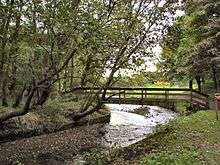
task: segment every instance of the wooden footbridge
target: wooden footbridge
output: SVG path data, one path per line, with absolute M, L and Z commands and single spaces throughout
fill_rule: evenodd
M 208 95 L 202 93 L 192 89 L 188 88 L 126 88 L 111 87 L 107 89 L 106 96 L 102 101 L 103 103 L 124 104 L 130 104 L 149 105 L 153 105 L 160 106 L 168 108 L 172 108 L 174 107 L 176 103 L 189 103 L 189 105 L 194 106 L 205 109 L 209 109 L 209 102 Z M 82 87 L 78 87 L 71 90 L 72 92 L 77 91 L 83 91 L 83 93 L 95 93 L 99 92 L 100 96 L 102 94 L 102 90 L 99 88 Z

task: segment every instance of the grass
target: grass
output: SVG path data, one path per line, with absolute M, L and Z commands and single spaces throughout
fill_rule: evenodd
M 190 116 L 182 117 L 175 121 L 170 123 L 167 128 L 171 131 L 161 139 L 160 145 L 155 153 L 148 154 L 142 157 L 139 162 L 141 164 L 162 164 L 166 165 L 171 164 L 215 164 L 220 164 L 220 121 L 215 121 L 215 112 L 211 111 L 199 112 Z
M 175 103 L 176 108 L 176 112 L 180 114 L 181 115 L 185 115 L 189 113 L 187 110 L 187 107 L 191 106 L 190 105 L 190 103 L 184 102 L 179 102 Z
M 193 164 L 197 165 L 204 164 L 216 165 L 220 164 L 220 121 L 216 121 L 215 116 L 215 112 L 211 111 L 201 111 L 191 115 L 187 116 L 183 116 L 169 123 L 168 125 L 159 127 L 160 131 L 159 132 L 137 143 L 126 148 L 120 149 L 115 152 L 111 158 L 111 164 L 129 164 L 152 165 L 189 165 Z

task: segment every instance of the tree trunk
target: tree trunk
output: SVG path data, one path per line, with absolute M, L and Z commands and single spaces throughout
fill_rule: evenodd
M 37 105 L 42 105 L 46 102 L 50 95 L 50 88 L 45 88 L 47 89 L 44 89 L 41 93 L 40 97 L 37 103 Z
M 81 113 L 77 114 L 72 117 L 74 121 L 77 121 L 82 118 L 93 113 L 101 108 L 102 104 L 101 102 L 98 102 L 95 107 L 94 107 L 91 109 Z
M 190 79 L 189 84 L 189 89 L 193 89 L 193 81 L 194 80 Z
M 10 111 L 2 114 L 0 114 L 0 123 L 1 123 L 11 118 L 24 115 L 28 113 L 30 109 L 30 104 L 36 90 L 36 87 L 33 87 L 31 90 L 31 91 L 28 97 L 24 107 L 23 109 L 15 111 L 13 110 Z
M 107 89 L 111 84 L 112 81 L 114 77 L 114 75 L 116 71 L 117 70 L 113 69 L 112 70 L 109 76 L 104 88 L 102 94 L 101 99 L 104 100 L 105 100 L 107 91 Z
M 15 103 L 13 104 L 13 108 L 15 108 L 19 106 L 21 101 L 22 101 L 24 92 L 26 88 L 26 86 L 25 84 L 22 90 L 17 96 L 15 100 Z
M 2 106 L 8 107 L 6 106 L 8 106 L 7 99 L 7 90 L 6 92 L 7 83 L 6 79 L 3 79 L 2 86 Z
M 73 86 L 73 78 L 74 74 L 73 76 L 74 63 L 73 58 L 71 59 L 71 63 L 70 76 L 70 88 L 69 86 L 70 90 Z
M 25 95 L 26 98 L 30 93 L 31 91 L 31 85 L 29 85 L 26 90 Z
M 27 113 L 29 111 L 31 102 L 34 95 L 37 89 L 36 87 L 32 87 L 32 88 L 29 95 L 28 96 L 23 109 L 25 113 L 26 112 Z
M 81 79 L 81 85 L 82 87 L 86 86 L 87 82 L 87 75 L 89 74 L 90 66 L 92 61 L 92 57 L 90 54 L 87 60 L 86 59 L 86 64 L 84 69 L 83 72 Z
M 61 87 L 62 89 L 61 84 L 61 78 L 58 82 L 58 91 L 60 94 L 62 90 Z
M 198 91 L 201 92 L 201 77 L 200 76 L 196 76 L 195 78 L 198 86 Z
M 216 71 L 213 65 L 212 68 L 212 72 L 213 76 L 211 77 L 213 77 L 214 87 L 217 92 L 218 90 L 218 84 L 217 80 Z
M 68 65 L 64 70 L 64 75 L 63 88 L 64 91 L 67 91 L 67 75 L 68 77 L 67 73 L 68 71 L 67 72 Z

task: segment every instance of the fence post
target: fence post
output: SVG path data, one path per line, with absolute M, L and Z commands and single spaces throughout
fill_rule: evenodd
M 121 91 L 119 86 L 119 105 L 121 102 Z
M 126 93 L 125 92 L 126 90 L 124 88 L 123 95 L 123 99 L 124 99 L 123 103 L 125 104 L 126 103 L 125 99 L 126 101 Z
M 169 91 L 165 90 L 165 99 L 166 103 L 168 99 L 168 92 Z
M 190 107 L 193 108 L 193 89 L 191 87 L 190 92 Z
M 143 105 L 144 92 L 142 88 L 141 91 L 141 105 Z
M 165 89 L 165 104 L 166 108 L 169 108 L 168 101 L 168 93 L 169 91 Z

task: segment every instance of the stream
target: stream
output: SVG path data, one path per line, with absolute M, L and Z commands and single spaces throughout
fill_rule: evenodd
M 104 131 L 104 135 L 102 140 L 102 144 L 107 147 L 125 147 L 130 145 L 145 138 L 146 136 L 147 135 L 153 133 L 155 129 L 158 124 L 164 124 L 178 116 L 178 114 L 174 112 L 167 109 L 155 106 L 127 105 L 129 104 L 106 104 L 106 107 L 110 109 L 111 111 L 111 116 L 110 123 L 105 125 L 103 129 Z
M 137 142 L 143 139 L 148 135 L 154 133 L 155 129 L 158 124 L 164 124 L 177 117 L 179 115 L 174 112 L 167 109 L 156 106 L 144 106 L 138 105 L 120 104 L 106 104 L 106 108 L 110 109 L 111 115 L 110 123 L 104 125 L 100 131 L 103 135 L 101 141 L 101 145 L 107 147 L 125 147 Z M 85 162 L 83 156 L 79 154 L 75 158 L 74 163 L 79 164 L 84 164 Z

